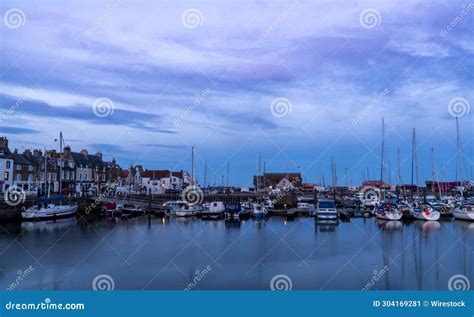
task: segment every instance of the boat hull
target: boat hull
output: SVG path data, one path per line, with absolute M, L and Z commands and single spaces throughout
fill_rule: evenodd
M 413 215 L 415 219 L 429 221 L 438 221 L 440 217 L 440 213 L 435 211 L 432 211 L 428 214 L 423 211 L 421 212 L 413 212 Z
M 22 219 L 27 221 L 44 220 L 58 219 L 71 217 L 75 216 L 77 210 L 77 206 L 73 206 L 75 207 L 57 209 L 53 210 L 44 210 L 44 209 L 32 211 L 25 211 L 21 213 Z
M 453 215 L 455 218 L 456 219 L 470 221 L 474 221 L 474 212 L 467 212 L 455 210 L 453 213 Z

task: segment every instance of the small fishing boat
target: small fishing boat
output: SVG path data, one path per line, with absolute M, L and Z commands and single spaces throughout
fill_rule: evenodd
M 182 206 L 186 205 L 186 201 L 176 200 L 174 201 L 168 201 L 163 204 L 162 207 L 166 214 L 172 214 L 176 212 L 178 210 L 182 208 Z
M 453 216 L 457 219 L 461 220 L 474 221 L 474 203 L 473 201 L 469 201 L 464 203 L 458 207 L 454 209 Z
M 386 220 L 391 221 L 399 221 L 403 217 L 403 213 L 398 209 L 396 205 L 390 202 L 386 202 L 379 205 L 376 210 L 375 214 L 378 219 Z
M 225 206 L 223 202 L 219 201 L 214 201 L 216 202 L 211 202 L 206 204 L 204 209 L 201 213 L 202 218 L 205 219 L 220 219 L 225 211 Z
M 25 210 L 21 213 L 23 220 L 44 220 L 64 218 L 71 217 L 75 216 L 78 206 L 76 205 L 66 205 L 58 206 L 54 204 L 49 204 L 45 203 L 45 204 L 38 203 L 38 204 L 29 208 Z
M 420 204 L 415 204 L 415 205 L 411 210 L 411 212 L 414 218 L 420 220 L 431 221 L 435 221 L 439 220 L 440 216 L 441 215 L 439 211 L 434 210 L 434 209 L 430 204 L 422 203 Z
M 177 217 L 188 217 L 195 216 L 201 209 L 198 205 L 185 203 L 187 204 L 180 205 L 182 206 L 174 212 Z
M 122 209 L 122 215 L 125 216 L 136 216 L 142 214 L 143 214 L 144 211 L 142 207 L 137 205 L 129 204 L 125 204 Z
M 319 200 L 317 205 L 316 216 L 319 221 L 319 219 L 326 220 L 337 219 L 338 217 L 338 213 L 335 204 L 334 200 L 324 199 L 326 200 Z
M 253 206 L 252 212 L 252 216 L 255 218 L 264 217 L 266 216 L 268 212 L 264 204 L 265 203 L 254 203 Z

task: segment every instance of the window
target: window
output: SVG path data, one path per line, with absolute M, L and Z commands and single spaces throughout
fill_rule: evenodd
M 6 163 L 6 168 L 9 169 L 11 168 L 11 162 L 7 160 Z
M 33 166 L 30 165 L 28 168 L 30 172 L 33 171 Z
M 16 180 L 19 181 L 21 181 L 21 174 L 17 174 Z
M 21 169 L 21 165 L 17 165 L 16 168 L 17 171 L 20 171 Z
M 9 180 L 9 173 L 10 172 L 6 171 L 4 173 L 4 180 L 7 180 L 5 181 Z

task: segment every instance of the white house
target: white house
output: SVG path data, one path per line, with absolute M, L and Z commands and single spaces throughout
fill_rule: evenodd
M 0 153 L 0 192 L 4 192 L 7 188 L 13 185 L 13 160 L 11 159 L 7 159 L 6 157 L 2 157 L 2 153 Z
M 187 186 L 193 183 L 192 176 L 186 172 L 182 171 L 177 172 L 166 170 L 146 170 L 141 173 L 141 181 L 142 187 L 146 188 L 148 194 L 161 194 L 168 190 L 181 190 Z

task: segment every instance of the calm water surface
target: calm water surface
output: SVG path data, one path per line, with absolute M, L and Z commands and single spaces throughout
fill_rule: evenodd
M 279 274 L 288 275 L 293 289 L 336 290 L 348 289 L 359 290 L 367 286 L 374 290 L 417 290 L 444 290 L 448 288 L 448 281 L 454 274 L 464 274 L 474 285 L 474 223 L 453 220 L 437 222 L 384 223 L 376 220 L 359 218 L 335 224 L 317 224 L 313 218 L 297 218 L 292 221 L 279 217 L 258 221 L 204 221 L 200 219 L 173 219 L 144 216 L 127 220 L 99 218 L 62 220 L 55 223 L 20 223 L 0 226 L 0 287 L 6 289 L 22 276 L 15 289 L 49 290 L 54 289 L 77 290 L 90 290 L 95 276 L 106 273 L 113 279 L 116 289 L 171 289 L 182 290 L 192 284 L 192 289 L 269 289 L 272 278 Z M 30 266 L 34 269 L 25 276 L 26 269 Z

